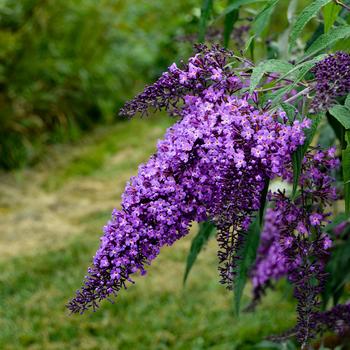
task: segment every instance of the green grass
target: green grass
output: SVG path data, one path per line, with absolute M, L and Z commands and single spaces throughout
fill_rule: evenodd
M 188 244 L 187 240 L 164 250 L 159 258 L 149 270 L 148 276 L 144 278 L 137 278 L 137 283 L 126 291 L 122 292 L 113 306 L 105 301 L 99 311 L 93 314 L 68 316 L 64 306 L 80 283 L 97 243 L 95 233 L 104 220 L 99 219 L 92 233 L 88 230 L 67 244 L 65 248 L 40 253 L 36 257 L 15 258 L 1 265 L 1 300 L 0 305 L 2 312 L 0 348 L 5 349 L 112 349 L 248 349 L 263 337 L 284 330 L 293 323 L 293 306 L 283 299 L 279 293 L 270 294 L 255 314 L 242 314 L 238 320 L 232 312 L 231 294 L 217 283 L 215 248 L 213 243 L 203 255 L 194 270 L 185 289 L 181 284 L 184 265 Z
M 66 181 L 78 176 L 88 176 L 103 168 L 105 163 L 112 155 L 134 149 L 136 153 L 141 151 L 145 154 L 151 154 L 155 147 L 153 143 L 147 142 L 147 135 L 149 135 L 149 139 L 153 141 L 154 132 L 150 135 L 155 127 L 158 132 L 171 124 L 171 120 L 165 116 L 151 118 L 147 121 L 143 120 L 141 121 L 136 118 L 130 121 L 126 121 L 107 127 L 100 127 L 91 138 L 87 137 L 88 142 L 85 146 L 79 147 L 79 151 L 70 158 L 59 171 L 49 175 L 44 185 L 49 189 L 53 190 L 65 183 Z M 126 158 L 127 167 L 120 167 L 116 170 L 126 171 L 131 166 Z M 56 148 L 65 152 L 69 146 L 65 145 L 61 145 Z
M 242 313 L 238 319 L 233 313 L 233 295 L 218 283 L 216 245 L 213 240 L 202 253 L 190 274 L 186 288 L 182 284 L 186 258 L 193 232 L 186 238 L 178 242 L 172 247 L 166 247 L 148 270 L 146 277 L 136 277 L 136 284 L 121 292 L 114 305 L 103 301 L 99 312 L 82 315 L 68 315 L 65 305 L 80 285 L 99 242 L 101 228 L 109 217 L 113 203 L 118 204 L 120 194 L 128 177 L 136 172 L 138 163 L 146 160 L 155 148 L 156 140 L 170 123 L 168 119 L 152 118 L 148 120 L 138 120 L 96 130 L 73 147 L 61 146 L 51 151 L 51 158 L 24 174 L 17 173 L 17 177 L 3 179 L 8 185 L 7 192 L 11 186 L 23 188 L 21 196 L 30 196 L 34 189 L 45 193 L 32 202 L 32 211 L 24 213 L 35 216 L 33 220 L 52 220 L 52 214 L 61 211 L 57 227 L 50 230 L 49 245 L 35 236 L 36 225 L 21 235 L 22 206 L 17 204 L 9 205 L 1 220 L 11 226 L 16 239 L 8 245 L 4 239 L 0 240 L 1 245 L 14 253 L 0 259 L 0 349 L 97 349 L 101 350 L 120 349 L 183 349 L 200 350 L 253 349 L 255 344 L 265 337 L 288 329 L 294 322 L 294 306 L 289 297 L 280 290 L 269 293 L 255 313 Z M 54 205 L 34 207 L 46 196 L 55 199 Z M 65 227 L 69 224 L 76 229 L 74 234 L 64 235 L 60 224 Z M 77 200 L 91 200 L 90 205 L 80 207 Z M 248 304 L 250 295 L 247 289 L 242 304 Z M 31 249 L 26 248 L 26 240 L 33 235 Z M 108 189 L 115 186 L 118 198 Z M 87 186 L 87 190 L 79 192 L 78 187 Z M 92 185 L 97 186 L 96 193 L 90 190 Z M 51 212 L 46 219 L 45 211 Z M 8 217 L 13 210 L 13 219 Z

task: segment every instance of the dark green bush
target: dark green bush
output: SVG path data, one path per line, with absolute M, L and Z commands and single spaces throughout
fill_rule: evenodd
M 111 122 L 119 105 L 134 93 L 138 84 L 143 84 L 159 72 L 153 68 L 169 63 L 170 57 L 174 57 L 174 46 L 171 42 L 177 28 L 183 28 L 187 20 L 183 14 L 191 13 L 191 1 L 170 2 L 166 1 L 64 0 L 59 1 L 49 0 L 5 0 L 0 10 L 0 90 L 0 167 L 8 169 L 20 166 L 34 161 L 45 144 L 76 139 L 81 132 L 89 129 L 98 122 Z

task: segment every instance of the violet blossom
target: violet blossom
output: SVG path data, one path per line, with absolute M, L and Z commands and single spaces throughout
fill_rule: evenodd
M 163 140 L 158 142 L 156 154 L 151 157 L 147 163 L 140 166 L 137 176 L 131 178 L 124 191 L 121 210 L 114 210 L 111 219 L 105 227 L 100 246 L 89 269 L 83 286 L 68 305 L 71 312 L 83 312 L 91 306 L 94 310 L 102 300 L 116 294 L 129 283 L 133 282 L 132 275 L 138 272 L 145 275 L 146 267 L 159 253 L 162 246 L 171 244 L 188 233 L 192 221 L 212 220 L 218 228 L 219 258 L 221 281 L 232 289 L 238 249 L 244 240 L 251 218 L 260 207 L 261 194 L 267 179 L 283 175 L 284 169 L 290 160 L 290 155 L 304 140 L 303 128 L 310 126 L 308 119 L 290 124 L 284 112 L 279 111 L 271 112 L 260 110 L 250 104 L 249 100 L 233 95 L 241 85 L 240 79 L 225 67 L 226 52 L 213 47 L 191 58 L 183 70 L 174 65 L 154 85 L 149 87 L 125 107 L 124 112 L 130 115 L 138 111 L 144 114 L 149 107 L 164 108 L 180 117 L 179 121 L 168 129 Z
M 298 302 L 297 306 L 298 320 L 295 330 L 301 344 L 306 344 L 317 332 L 319 328 L 319 319 L 320 309 L 319 296 L 324 287 L 326 275 L 325 268 L 332 242 L 331 238 L 327 233 L 323 232 L 322 227 L 329 222 L 328 217 L 327 207 L 336 197 L 335 188 L 333 184 L 334 180 L 328 173 L 339 165 L 339 161 L 335 157 L 333 148 L 325 152 L 319 150 L 307 153 L 303 162 L 303 172 L 300 178 L 301 193 L 293 202 L 282 192 L 270 194 L 270 198 L 274 203 L 274 207 L 267 210 L 265 226 L 262 235 L 256 263 L 252 271 L 252 278 L 254 289 L 254 300 L 257 301 L 266 288 L 275 280 L 287 275 L 289 280 L 294 286 L 294 294 Z M 290 179 L 292 171 L 287 172 L 283 176 Z
M 313 100 L 312 105 L 317 111 L 331 107 L 335 102 L 336 98 L 345 96 L 350 93 L 350 54 L 339 51 L 334 54 L 328 55 L 327 57 L 316 64 L 312 71 L 314 73 L 316 80 L 316 84 L 315 88 L 316 92 Z

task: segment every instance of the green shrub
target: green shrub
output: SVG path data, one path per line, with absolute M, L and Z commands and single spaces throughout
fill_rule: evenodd
M 111 122 L 119 105 L 134 93 L 137 86 L 152 78 L 156 74 L 174 57 L 174 45 L 171 39 L 177 29 L 185 26 L 187 20 L 183 15 L 191 11 L 191 1 L 170 2 L 156 1 L 122 1 L 64 0 L 60 1 L 48 0 L 42 1 L 34 0 L 4 1 L 0 9 L 0 45 L 3 49 L 0 54 L 0 167 L 8 169 L 34 161 L 41 149 L 40 145 L 76 139 L 84 131 L 101 122 Z

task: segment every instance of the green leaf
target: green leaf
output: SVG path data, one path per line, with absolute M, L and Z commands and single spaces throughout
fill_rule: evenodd
M 333 0 L 317 0 L 312 2 L 310 5 L 303 9 L 303 10 L 297 18 L 291 29 L 290 37 L 289 42 L 289 49 L 291 52 L 291 50 L 295 45 L 297 39 L 308 22 L 317 15 L 321 8 Z
M 281 88 L 272 92 L 266 94 L 264 98 L 264 101 L 267 101 L 272 102 L 270 103 L 274 106 L 282 105 L 280 104 L 283 103 L 283 97 L 291 90 L 289 85 L 287 86 L 281 87 Z
M 346 38 L 350 36 L 350 26 L 340 26 L 338 27 L 332 28 L 328 33 L 320 35 L 306 51 L 305 53 L 305 57 L 309 57 L 319 52 L 320 51 L 330 47 L 340 40 Z
M 244 51 L 245 52 L 250 48 L 254 46 L 254 43 L 256 35 L 254 34 L 255 35 L 251 35 L 248 39 L 245 46 Z M 253 55 L 252 50 L 251 48 L 251 57 L 253 60 Z
M 280 106 L 283 109 L 287 116 L 289 121 L 294 121 L 297 113 L 297 111 L 296 107 L 288 103 L 282 102 L 281 101 Z
M 350 131 L 346 131 L 346 135 L 347 147 L 343 150 L 342 151 L 342 163 L 343 173 L 344 189 L 345 209 L 346 215 L 350 215 Z
M 254 39 L 260 36 L 261 34 L 267 26 L 269 22 L 271 16 L 279 0 L 268 0 L 268 2 L 256 16 L 251 25 L 250 36 L 246 43 L 246 45 L 244 51 L 247 51 L 250 47 L 254 45 Z M 253 55 L 253 51 L 251 48 L 251 57 L 253 61 L 254 59 Z
M 312 44 L 323 34 L 329 32 L 325 30 L 325 26 L 323 22 L 321 20 L 318 25 L 316 29 L 309 40 L 308 40 L 304 49 L 304 51 L 307 51 Z M 339 15 L 336 19 L 337 24 L 341 26 L 348 26 L 348 24 L 344 18 L 348 17 L 347 16 L 347 11 L 341 11 Z M 344 44 L 344 49 L 347 50 L 348 46 L 346 41 L 341 41 L 341 44 Z M 342 49 L 341 47 L 337 47 L 337 51 Z M 329 7 L 330 4 L 325 5 Z M 337 45 L 337 46 L 340 44 L 339 41 Z
M 252 26 L 252 33 L 257 37 L 259 37 L 269 23 L 270 19 L 270 18 L 279 0 L 269 0 L 268 2 L 263 8 L 256 16 L 252 23 L 251 28 Z
M 317 62 L 325 56 L 326 55 L 320 55 L 310 60 L 302 63 L 292 69 L 281 77 L 280 77 L 275 81 L 277 82 L 281 80 L 285 77 L 296 71 L 297 71 L 297 73 L 292 83 L 276 91 L 275 93 L 271 94 L 271 104 L 274 105 L 278 104 L 284 96 L 292 90 L 296 88 L 298 84 L 305 76 L 314 66 L 316 62 Z
M 300 146 L 293 152 L 292 156 L 293 178 L 293 185 L 292 196 L 294 199 L 296 195 L 302 168 L 302 162 L 306 153 L 308 148 L 312 142 L 313 139 L 316 134 L 318 127 L 325 114 L 321 113 L 316 115 L 312 120 L 312 124 L 310 128 L 305 132 L 306 138 L 304 144 Z
M 265 181 L 265 185 L 261 195 L 260 201 L 259 216 L 259 222 L 260 228 L 261 228 L 263 224 L 263 220 L 266 204 L 267 195 L 270 183 L 270 179 L 268 177 Z
M 336 136 L 333 129 L 329 123 L 324 123 L 321 127 L 319 133 L 317 142 L 320 146 L 321 148 L 326 149 L 324 148 L 329 148 L 335 144 L 336 140 Z
M 324 24 L 321 22 L 320 22 L 312 34 L 306 42 L 305 45 L 304 51 L 308 50 L 311 45 L 322 35 L 324 34 Z
M 287 11 L 287 17 L 288 21 L 290 24 L 294 22 L 294 18 L 298 3 L 298 0 L 291 0 L 289 3 Z
M 340 213 L 333 217 L 332 218 L 332 222 L 325 226 L 325 231 L 329 233 L 331 233 L 334 229 L 335 228 L 341 223 L 347 219 L 347 217 L 345 213 Z
M 239 8 L 235 9 L 226 14 L 224 24 L 224 32 L 223 37 L 224 47 L 228 47 L 229 41 L 235 24 L 239 16 Z M 235 0 L 228 0 L 229 5 L 235 2 Z
M 339 141 L 340 143 L 341 149 L 344 149 L 346 147 L 345 138 L 345 129 L 339 121 L 327 111 L 326 115 L 327 117 L 328 123 L 331 127 L 336 137 Z
M 331 115 L 337 119 L 345 129 L 350 129 L 350 108 L 349 110 L 346 106 L 340 105 L 334 105 L 329 111 Z
M 306 153 L 308 148 L 311 144 L 315 135 L 316 135 L 317 129 L 325 115 L 325 113 L 323 112 L 318 114 L 317 114 L 311 118 L 312 120 L 312 124 L 310 128 L 305 131 L 306 138 L 304 143 L 302 146 L 302 152 L 303 158 Z
M 328 55 L 325 54 L 321 54 L 309 60 L 305 59 L 307 58 L 302 59 L 295 65 L 293 69 L 288 72 L 277 79 L 276 82 L 278 82 L 285 78 L 286 77 L 291 75 L 295 73 L 300 74 L 302 68 L 307 67 L 308 67 L 306 72 L 312 68 L 317 62 L 323 59 Z
M 324 24 L 324 30 L 326 34 L 329 30 L 330 30 L 334 23 L 337 18 L 339 12 L 341 8 L 341 7 L 334 2 L 332 2 L 324 6 L 323 10 Z
M 199 230 L 197 234 L 192 241 L 191 247 L 187 258 L 187 262 L 184 276 L 183 283 L 185 284 L 190 271 L 197 258 L 198 255 L 202 249 L 208 241 L 216 232 L 215 225 L 210 222 L 204 222 L 199 224 Z
M 297 191 L 299 180 L 301 174 L 302 164 L 303 157 L 302 148 L 300 145 L 292 154 L 292 158 L 293 176 L 293 184 L 292 197 L 295 198 Z
M 347 240 L 338 242 L 333 248 L 333 251 L 327 264 L 326 269 L 328 276 L 326 284 L 323 293 L 322 292 L 323 305 L 326 306 L 330 298 L 333 298 L 334 302 L 337 303 L 341 295 L 345 285 L 350 279 L 350 272 L 348 267 L 350 266 L 350 240 Z
M 266 178 L 264 188 L 261 194 L 259 211 L 249 227 L 244 240 L 243 244 L 238 253 L 239 258 L 236 269 L 236 274 L 234 284 L 234 295 L 235 309 L 238 316 L 240 308 L 240 303 L 245 285 L 248 277 L 249 272 L 256 258 L 256 253 L 258 248 L 260 237 L 260 233 L 263 223 L 263 218 L 266 205 L 267 194 L 269 189 L 270 179 Z
M 259 220 L 257 216 L 250 226 L 246 234 L 244 243 L 238 253 L 238 255 L 240 258 L 237 263 L 235 279 L 234 286 L 234 302 L 236 313 L 239 314 L 241 300 L 243 292 L 248 276 L 251 267 L 255 260 L 256 256 L 256 252 L 259 244 L 260 234 L 260 229 Z
M 210 17 L 210 14 L 212 10 L 213 6 L 213 0 L 203 0 L 201 11 L 201 15 L 199 25 L 199 36 L 198 38 L 199 42 L 204 42 L 205 40 L 205 35 L 208 21 Z
M 228 6 L 226 8 L 216 19 L 217 20 L 225 16 L 235 10 L 239 9 L 239 7 L 250 4 L 260 2 L 265 2 L 268 0 L 236 0 Z
M 345 105 L 349 110 L 350 108 L 350 94 L 348 94 L 346 99 L 345 101 Z
M 294 68 L 294 66 L 286 61 L 274 59 L 272 59 L 261 63 L 253 69 L 253 70 L 250 81 L 250 93 L 252 94 L 254 90 L 259 83 L 264 74 L 267 73 L 273 72 L 278 73 L 285 74 L 289 71 Z

